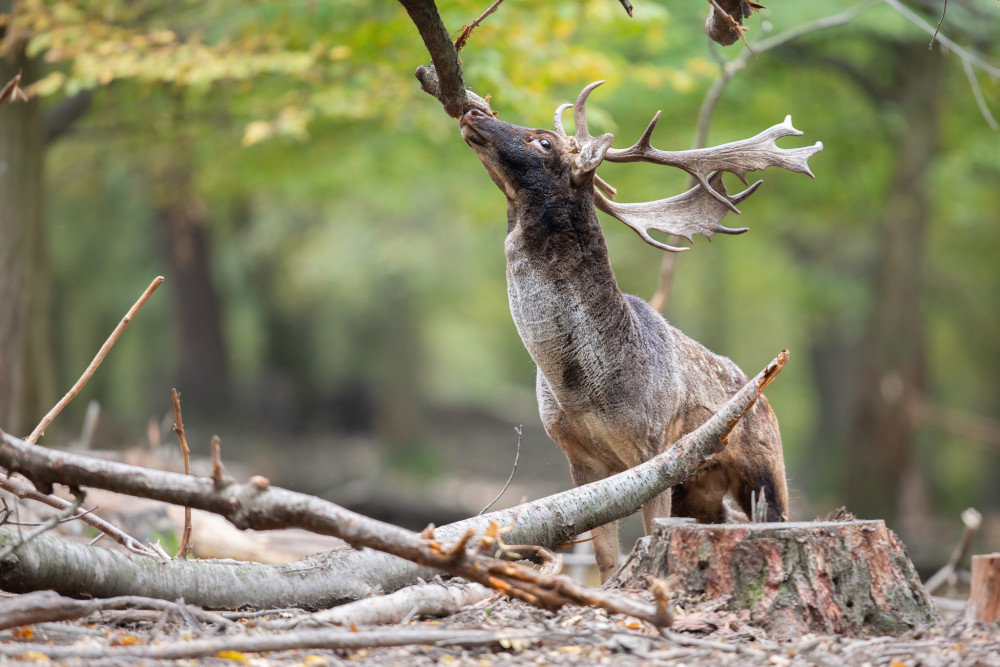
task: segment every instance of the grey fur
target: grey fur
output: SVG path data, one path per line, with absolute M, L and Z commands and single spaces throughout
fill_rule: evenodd
M 643 300 L 620 292 L 594 207 L 594 171 L 610 145 L 609 136 L 590 138 L 585 129 L 573 138 L 562 132 L 518 127 L 473 109 L 461 119 L 462 134 L 508 199 L 508 234 L 505 244 L 509 301 L 515 325 L 538 370 L 536 387 L 540 414 L 547 432 L 566 454 L 574 483 L 580 485 L 626 470 L 662 452 L 684 434 L 699 426 L 748 380 L 731 360 L 714 354 L 673 327 Z M 764 488 L 769 502 L 768 521 L 787 519 L 787 492 L 778 423 L 763 397 L 734 429 L 727 448 L 685 483 L 658 497 L 642 510 L 648 530 L 653 518 L 670 515 L 672 495 L 675 512 L 709 522 L 724 520 L 723 497 L 729 491 L 746 513 L 750 511 L 751 494 Z M 595 551 L 603 580 L 612 575 L 618 561 L 617 527 L 611 523 L 595 531 Z M 722 216 L 714 209 L 712 225 Z

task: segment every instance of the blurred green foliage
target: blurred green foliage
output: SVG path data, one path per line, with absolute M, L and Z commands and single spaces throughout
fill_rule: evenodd
M 361 410 L 356 401 L 414 406 L 413 441 L 433 410 L 456 407 L 501 413 L 533 390 L 534 370 L 507 312 L 503 249 L 505 202 L 436 100 L 421 92 L 412 71 L 428 57 L 404 10 L 394 2 L 296 0 L 285 2 L 52 2 L 22 1 L 13 23 L 32 34 L 28 51 L 47 61 L 48 74 L 32 88 L 55 105 L 81 90 L 94 89 L 92 109 L 48 154 L 47 219 L 60 387 L 69 385 L 144 285 L 168 268 L 157 212 L 166 165 L 185 159 L 211 244 L 211 275 L 222 302 L 222 321 L 237 414 L 299 430 L 330 427 L 330 412 Z M 768 394 L 782 425 L 792 484 L 806 500 L 843 503 L 835 488 L 842 456 L 818 426 L 822 401 L 850 387 L 821 386 L 811 354 L 830 332 L 861 351 L 874 301 L 872 270 L 880 262 L 878 233 L 895 157 L 908 132 L 892 99 L 874 99 L 836 65 L 842 62 L 880 83 L 891 81 L 897 63 L 884 55 L 899 45 L 929 38 L 885 5 L 877 4 L 844 27 L 814 33 L 752 58 L 727 88 L 711 121 L 710 144 L 750 136 L 790 114 L 805 137 L 782 140 L 787 147 L 822 140 L 826 148 L 810 162 L 818 180 L 782 172 L 764 173 L 765 186 L 742 207 L 745 236 L 699 240 L 680 259 L 667 317 L 680 328 L 753 374 L 783 348 L 792 350 L 792 361 Z M 720 70 L 701 28 L 705 3 L 640 2 L 631 21 L 613 0 L 508 1 L 475 32 L 462 54 L 467 85 L 490 100 L 503 119 L 523 125 L 550 126 L 552 110 L 593 79 L 609 81 L 590 98 L 590 125 L 631 144 L 657 109 L 665 110 L 653 143 L 674 149 L 690 147 L 702 98 Z M 1000 224 L 1000 137 L 983 119 L 957 57 L 950 60 L 940 104 L 941 134 L 928 185 L 933 213 L 921 266 L 928 400 L 995 419 L 1000 413 Z M 141 314 L 87 389 L 129 433 L 164 408 L 177 359 L 177 335 L 170 281 Z M 917 461 L 930 478 L 935 500 L 952 510 L 975 502 L 1000 505 L 994 482 L 999 457 L 963 436 L 922 427 L 915 444 Z M 623 290 L 649 297 L 655 286 L 662 255 L 614 220 L 604 220 L 612 260 Z M 664 197 L 686 189 L 686 174 L 646 165 L 611 165 L 601 170 L 626 202 Z M 751 20 L 749 38 L 778 33 L 837 10 L 828 3 L 779 3 Z M 942 31 L 999 57 L 998 44 L 957 8 L 950 10 Z M 451 0 L 439 3 L 444 22 L 456 31 L 486 8 L 483 2 Z M 1000 110 L 1000 87 L 977 73 L 989 107 Z M 1000 10 L 987 3 L 979 11 L 992 12 L 994 39 Z M 738 43 L 720 56 L 734 58 L 746 47 Z

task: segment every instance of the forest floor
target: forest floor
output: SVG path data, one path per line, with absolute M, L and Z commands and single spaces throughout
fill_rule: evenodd
M 74 621 L 40 623 L 0 631 L 0 653 L 5 664 L 114 665 L 358 665 L 531 665 L 888 665 L 892 667 L 955 665 L 982 667 L 1000 665 L 1000 626 L 968 626 L 959 615 L 934 627 L 920 628 L 898 637 L 842 637 L 824 634 L 781 637 L 755 626 L 743 615 L 718 609 L 719 603 L 690 604 L 668 631 L 659 632 L 636 619 L 593 608 L 566 607 L 557 612 L 547 612 L 517 601 L 489 598 L 441 619 L 410 619 L 395 625 L 310 628 L 289 626 L 288 622 L 304 614 L 297 610 L 281 610 L 260 614 L 219 613 L 220 623 L 183 611 L 105 610 Z M 272 641 L 274 650 L 253 653 L 253 641 Z

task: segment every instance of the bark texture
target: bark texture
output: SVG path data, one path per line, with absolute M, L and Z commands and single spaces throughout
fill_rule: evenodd
M 965 612 L 966 619 L 972 622 L 995 623 L 1000 617 L 1000 553 L 973 556 L 971 567 L 971 582 L 970 595 Z
M 937 613 L 901 543 L 882 521 L 802 522 L 779 524 L 737 524 L 709 525 L 676 519 L 660 521 L 653 534 L 639 541 L 630 563 L 615 578 L 619 586 L 647 576 L 667 579 L 689 595 L 702 595 L 708 600 L 728 597 L 727 608 L 732 611 L 749 610 L 750 620 L 775 636 L 786 637 L 808 633 L 834 634 L 851 636 L 900 634 L 919 626 L 938 622 Z

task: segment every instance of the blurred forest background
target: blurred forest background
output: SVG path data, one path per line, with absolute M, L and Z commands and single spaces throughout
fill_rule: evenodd
M 0 428 L 23 437 L 77 378 L 111 330 L 154 275 L 168 277 L 82 393 L 41 441 L 64 447 L 78 438 L 88 400 L 102 406 L 95 447 L 112 449 L 169 439 L 171 386 L 182 393 L 189 442 L 204 455 L 212 432 L 221 434 L 225 459 L 245 462 L 278 484 L 326 496 L 416 528 L 475 512 L 499 491 L 513 464 L 517 424 L 525 424 L 520 464 L 502 506 L 569 486 L 567 465 L 541 429 L 534 400 L 534 368 L 509 318 L 504 271 L 505 201 L 436 100 L 421 92 L 412 71 L 429 59 L 414 27 L 397 2 L 324 1 L 0 0 L 0 86 L 20 71 L 31 101 L 0 106 Z M 936 25 L 942 3 L 919 0 L 830 3 L 776 0 L 748 21 L 755 56 L 740 43 L 722 50 L 709 44 L 702 29 L 707 2 L 638 0 L 632 20 L 614 0 L 508 1 L 475 32 L 462 54 L 466 83 L 512 123 L 550 128 L 552 110 L 593 80 L 608 79 L 588 105 L 594 130 L 614 132 L 619 148 L 635 141 L 656 109 L 664 110 L 653 144 L 675 150 L 692 146 L 703 100 L 722 75 L 730 76 L 709 124 L 709 144 L 748 137 L 790 115 L 805 137 L 784 139 L 782 145 L 826 144 L 811 163 L 816 179 L 770 170 L 760 191 L 724 224 L 751 227 L 746 235 L 697 241 L 679 258 L 665 316 L 682 330 L 754 374 L 784 347 L 792 360 L 768 394 L 782 425 L 795 518 L 809 519 L 843 504 L 862 518 L 885 518 L 911 546 L 911 556 L 938 564 L 960 530 L 957 513 L 971 504 L 986 514 L 985 548 L 1000 548 L 1000 138 L 991 111 L 1000 113 L 1000 4 L 995 0 L 952 0 L 940 32 L 968 50 L 962 57 L 936 44 L 900 7 Z M 663 255 L 615 220 L 604 218 L 612 262 L 623 290 L 649 298 L 656 287 Z M 608 165 L 600 173 L 619 187 L 621 201 L 650 200 L 686 190 L 686 173 L 647 165 Z M 487 8 L 484 0 L 443 0 L 439 5 L 445 24 L 457 31 Z M 765 49 L 766 40 L 800 28 L 802 36 Z M 838 25 L 821 29 L 813 22 L 846 11 Z

